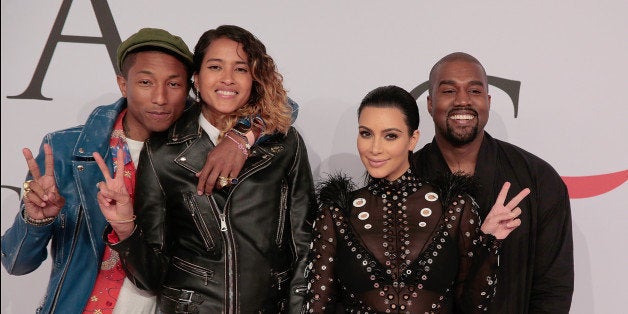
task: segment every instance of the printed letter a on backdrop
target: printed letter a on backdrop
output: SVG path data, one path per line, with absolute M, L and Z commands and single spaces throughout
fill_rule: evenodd
M 108 53 L 110 57 L 112 65 L 117 73 L 116 60 L 116 50 L 121 42 L 121 40 L 109 7 L 107 1 L 97 0 L 90 0 L 92 4 L 102 37 L 79 36 L 65 35 L 61 34 L 69 12 L 73 0 L 63 0 L 62 4 L 51 31 L 30 83 L 26 90 L 19 95 L 13 96 L 7 96 L 7 98 L 20 99 L 53 100 L 44 96 L 41 91 L 42 84 L 52 58 L 55 48 L 59 42 L 66 42 L 96 44 L 104 44 L 107 48 Z

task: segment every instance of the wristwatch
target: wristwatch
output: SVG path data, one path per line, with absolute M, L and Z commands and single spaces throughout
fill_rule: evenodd
M 245 134 L 250 130 L 251 126 L 249 119 L 248 118 L 246 119 L 241 119 L 237 122 L 233 128 L 236 131 L 244 135 Z

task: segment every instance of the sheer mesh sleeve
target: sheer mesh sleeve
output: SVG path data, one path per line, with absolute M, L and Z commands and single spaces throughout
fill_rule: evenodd
M 308 267 L 309 272 L 308 277 L 308 295 L 307 308 L 310 313 L 335 313 L 335 305 L 337 300 L 334 268 L 336 253 L 337 240 L 332 215 L 337 209 L 331 208 L 322 208 L 315 222 L 314 229 L 314 237 L 310 254 L 310 263 Z
M 481 223 L 475 202 L 469 196 L 460 200 L 463 209 L 460 217 L 458 238 L 460 259 L 460 265 L 455 290 L 456 298 L 455 302 L 456 312 L 469 313 L 478 313 L 487 311 L 495 292 L 497 280 L 498 255 L 501 242 L 491 235 L 484 234 L 480 229 Z

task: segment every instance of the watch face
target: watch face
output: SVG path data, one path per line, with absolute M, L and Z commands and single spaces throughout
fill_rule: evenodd
M 252 124 L 258 125 L 257 126 L 258 128 L 263 131 L 265 129 L 266 125 L 264 121 L 260 116 L 255 116 L 257 117 L 253 118 Z
M 250 125 L 247 125 L 243 123 L 237 123 L 233 128 L 237 131 L 241 133 L 245 133 L 249 131 L 250 127 Z

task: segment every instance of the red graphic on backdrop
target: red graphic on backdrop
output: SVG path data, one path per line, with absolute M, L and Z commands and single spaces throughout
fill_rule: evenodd
M 621 171 L 612 173 L 588 176 L 571 177 L 567 176 L 561 176 L 568 189 L 570 198 L 572 199 L 581 198 L 587 198 L 597 196 L 603 194 L 612 190 L 619 186 L 628 180 L 628 169 Z

